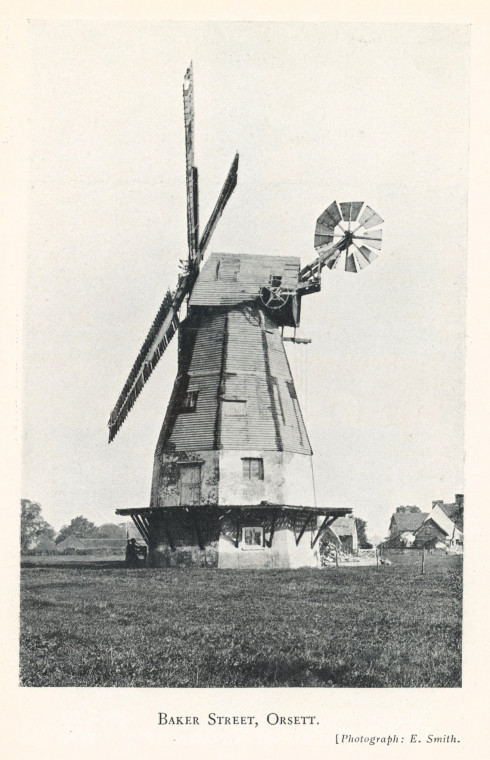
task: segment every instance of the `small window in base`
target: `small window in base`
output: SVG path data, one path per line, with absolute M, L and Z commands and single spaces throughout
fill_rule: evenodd
M 183 413 L 193 412 L 196 410 L 198 394 L 198 391 L 188 391 L 183 398 L 180 411 Z
M 242 529 L 242 548 L 245 550 L 257 550 L 263 548 L 264 544 L 264 532 L 262 527 L 247 527 Z
M 243 477 L 250 480 L 255 479 L 264 480 L 263 459 L 261 458 L 242 458 L 243 472 Z

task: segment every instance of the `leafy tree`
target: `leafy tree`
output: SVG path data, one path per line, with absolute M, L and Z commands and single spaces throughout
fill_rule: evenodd
M 53 527 L 46 522 L 42 516 L 42 509 L 40 504 L 26 499 L 21 499 L 21 549 L 24 550 L 31 548 L 42 536 L 53 540 L 55 533 Z
M 69 536 L 75 536 L 81 538 L 94 537 L 95 525 L 86 518 L 82 516 L 77 516 L 71 520 L 70 524 L 62 527 L 56 538 L 56 542 L 57 544 Z
M 358 538 L 358 544 L 360 548 L 372 548 L 372 544 L 368 541 L 366 533 L 366 528 L 367 522 L 361 518 L 355 517 L 355 522 Z
M 124 525 L 120 525 L 109 523 L 107 523 L 102 525 L 95 528 L 92 536 L 95 538 L 120 539 L 126 539 L 126 529 Z

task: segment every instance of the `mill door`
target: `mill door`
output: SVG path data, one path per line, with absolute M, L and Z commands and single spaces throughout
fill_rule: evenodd
M 180 503 L 182 506 L 197 505 L 200 503 L 201 491 L 201 468 L 200 464 L 186 464 L 180 466 Z

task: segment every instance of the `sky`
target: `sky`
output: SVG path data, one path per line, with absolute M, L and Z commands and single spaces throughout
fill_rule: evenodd
M 22 412 L 23 430 L 22 496 L 42 503 L 44 517 L 57 529 L 80 513 L 97 523 L 116 521 L 115 508 L 148 506 L 154 450 L 176 372 L 176 340 L 171 344 L 112 445 L 107 445 L 107 420 L 167 288 L 176 286 L 179 260 L 187 256 L 182 80 L 188 63 L 194 61 L 196 162 L 199 169 L 201 226 L 210 214 L 236 150 L 240 153 L 238 184 L 213 237 L 208 250 L 301 256 L 303 264 L 314 260 L 313 236 L 316 219 L 332 201 L 365 201 L 385 219 L 380 257 L 360 274 L 324 270 L 321 292 L 303 299 L 300 334 L 313 340 L 308 346 L 287 346 L 313 450 L 317 502 L 328 506 L 349 507 L 368 523 L 368 535 L 385 536 L 393 509 L 407 503 L 428 512 L 432 499 L 450 500 L 464 489 L 464 392 L 469 56 L 468 26 L 436 24 L 209 23 L 53 21 L 31 23 L 29 234 L 23 312 Z

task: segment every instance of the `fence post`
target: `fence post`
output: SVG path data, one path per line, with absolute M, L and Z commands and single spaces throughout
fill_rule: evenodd
M 338 550 L 336 546 L 335 548 L 335 559 L 336 567 L 337 571 L 339 567 L 338 560 Z
M 422 557 L 421 570 L 421 574 L 425 574 L 425 547 L 423 547 L 422 550 Z
M 376 565 L 378 571 L 379 569 L 379 558 L 378 549 L 376 546 L 375 550 L 376 554 Z

